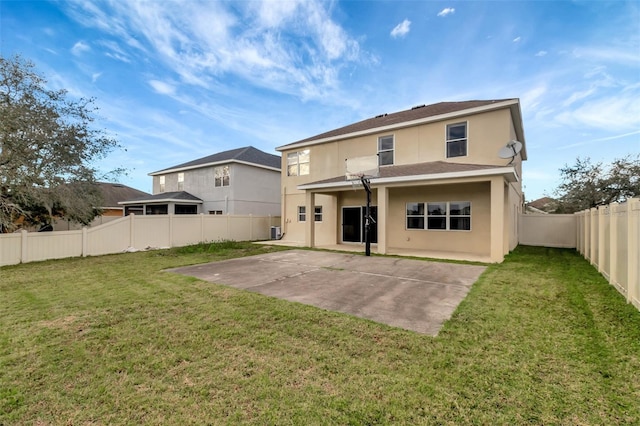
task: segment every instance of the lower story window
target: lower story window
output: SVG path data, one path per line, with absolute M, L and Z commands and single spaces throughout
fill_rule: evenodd
M 322 220 L 323 213 L 322 206 L 315 206 L 314 209 L 314 221 L 317 222 L 321 222 Z M 305 222 L 306 220 L 306 206 L 298 206 L 297 211 L 298 209 L 298 221 L 301 222 Z
M 467 201 L 453 202 L 406 203 L 406 229 L 412 229 L 445 230 L 471 230 L 471 202 Z
M 209 213 L 211 215 L 222 215 L 223 213 L 223 211 L 221 210 L 210 210 Z

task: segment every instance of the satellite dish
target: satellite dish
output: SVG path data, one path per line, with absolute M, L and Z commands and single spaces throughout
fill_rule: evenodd
M 511 140 L 503 147 L 499 150 L 498 154 L 500 158 L 506 159 L 510 159 L 512 160 L 507 164 L 511 164 L 516 156 L 518 155 L 524 145 L 520 142 L 515 140 Z

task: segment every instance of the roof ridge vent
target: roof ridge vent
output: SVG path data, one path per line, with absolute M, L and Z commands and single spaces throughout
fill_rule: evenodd
M 425 107 L 427 105 L 423 104 L 422 105 L 418 105 L 411 108 L 413 110 Z

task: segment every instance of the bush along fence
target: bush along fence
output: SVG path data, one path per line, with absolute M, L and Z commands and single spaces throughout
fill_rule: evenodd
M 130 215 L 99 226 L 72 231 L 46 232 L 23 232 L 0 235 L 0 266 L 59 258 L 100 255 L 155 248 L 166 248 L 184 246 L 203 242 L 224 240 L 247 241 L 268 240 L 272 226 L 280 226 L 280 217 L 272 216 L 233 215 L 164 215 L 142 216 Z
M 624 203 L 613 203 L 609 205 L 582 211 L 575 214 L 577 218 L 577 248 L 580 253 L 595 266 L 602 275 L 626 297 L 627 301 L 633 304 L 640 310 L 640 199 L 634 198 Z

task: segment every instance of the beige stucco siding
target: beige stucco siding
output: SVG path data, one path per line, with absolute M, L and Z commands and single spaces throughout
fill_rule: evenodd
M 478 255 L 488 256 L 490 251 L 490 187 L 488 182 L 468 184 L 398 188 L 389 188 L 389 213 L 387 221 L 387 245 L 391 248 L 413 248 L 427 250 L 471 253 Z M 471 201 L 471 231 L 414 230 L 406 228 L 406 204 L 414 202 L 445 202 L 448 201 Z

